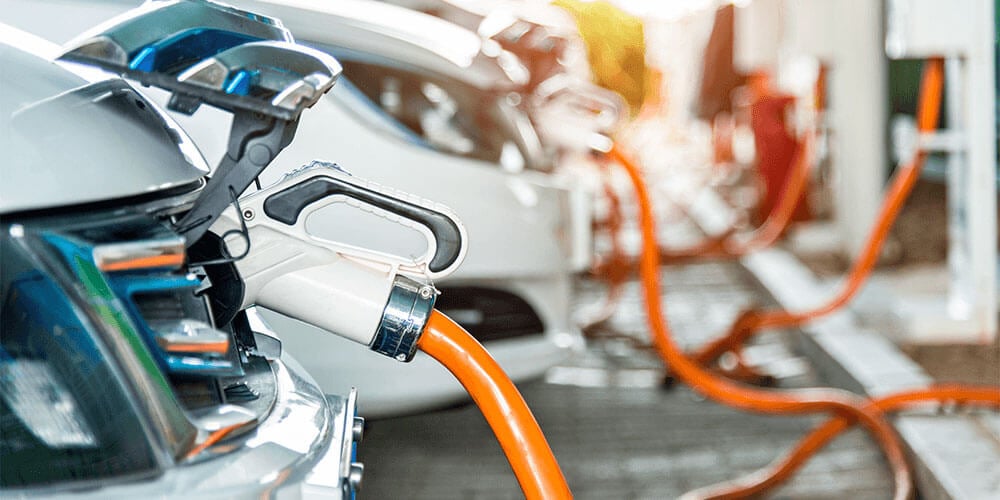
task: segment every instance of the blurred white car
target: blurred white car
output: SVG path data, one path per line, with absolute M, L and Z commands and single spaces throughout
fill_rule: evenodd
M 520 92 L 543 145 L 556 159 L 556 173 L 572 180 L 581 201 L 576 204 L 575 216 L 602 219 L 607 213 L 607 207 L 603 206 L 601 164 L 591 155 L 591 147 L 607 145 L 605 137 L 614 137 L 628 112 L 627 106 L 620 95 L 593 83 L 586 47 L 573 17 L 563 9 L 543 1 L 521 0 L 381 0 L 386 2 L 429 14 L 459 25 L 476 33 L 488 43 L 495 43 L 518 56 L 529 70 L 529 80 Z

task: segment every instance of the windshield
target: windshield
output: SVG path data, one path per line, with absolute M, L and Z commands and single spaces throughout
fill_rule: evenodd
M 331 92 L 331 97 L 343 106 L 350 113 L 358 117 L 379 131 L 409 143 L 430 149 L 435 149 L 422 138 L 397 120 L 376 104 L 363 92 L 348 79 L 341 77 Z
M 505 139 L 499 132 L 501 128 L 493 116 L 493 99 L 488 95 L 471 95 L 457 86 L 434 80 L 407 70 L 356 61 L 342 61 L 345 75 L 352 80 L 366 97 L 435 149 L 449 153 L 491 162 L 499 162 Z

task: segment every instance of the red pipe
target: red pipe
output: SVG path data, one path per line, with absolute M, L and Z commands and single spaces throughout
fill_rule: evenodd
M 604 302 L 599 310 L 590 317 L 581 322 L 579 326 L 585 336 L 595 335 L 596 328 L 609 320 L 616 310 L 623 292 L 622 286 L 628 279 L 626 258 L 620 239 L 620 231 L 622 223 L 621 204 L 620 200 L 612 185 L 610 176 L 605 170 L 605 176 L 602 183 L 604 192 L 609 204 L 609 215 L 601 225 L 607 232 L 610 239 L 611 247 L 610 254 L 594 267 L 593 274 L 604 278 L 607 283 L 607 291 Z

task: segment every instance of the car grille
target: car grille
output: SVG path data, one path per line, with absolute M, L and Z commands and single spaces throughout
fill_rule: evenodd
M 520 296 L 500 289 L 471 286 L 441 287 L 442 294 L 434 306 L 456 321 L 480 342 L 486 342 L 512 338 L 541 335 L 545 332 L 545 325 L 533 307 Z

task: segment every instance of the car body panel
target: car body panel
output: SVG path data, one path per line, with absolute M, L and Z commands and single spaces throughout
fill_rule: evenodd
M 463 78 L 482 89 L 515 88 L 527 83 L 528 76 L 525 68 L 509 54 L 503 54 L 499 47 L 486 44 L 474 33 L 442 20 L 390 5 L 364 0 L 339 0 L 335 2 L 314 2 L 307 0 L 238 0 L 233 3 L 243 8 L 281 17 L 282 21 L 299 40 L 318 42 L 349 48 L 363 54 L 386 54 L 387 49 L 397 51 L 397 61 L 454 78 Z
M 199 498 L 259 498 L 279 495 L 283 498 L 300 498 L 307 497 L 342 498 L 339 461 L 344 441 L 351 441 L 348 423 L 353 417 L 353 409 L 342 396 L 326 396 L 298 362 L 285 353 L 281 360 L 270 361 L 278 395 L 268 417 L 253 431 L 227 444 L 226 449 L 196 463 L 169 468 L 160 476 L 149 480 L 112 484 L 96 489 L 92 487 L 82 490 L 70 489 L 48 493 L 32 489 L 3 491 L 3 498 L 128 498 L 193 496 Z M 337 478 L 331 485 L 330 478 Z
M 30 41 L 33 53 L 24 51 L 25 35 L 18 36 L 18 48 L 4 41 L 13 37 L 12 30 L 0 27 L 0 58 L 5 67 L 20 69 L 0 71 L 0 129 L 0 148 L 9 155 L 0 189 L 0 214 L 129 197 L 199 182 L 208 171 L 207 164 L 184 132 L 120 80 L 97 72 L 78 70 L 73 72 L 45 57 L 51 44 L 41 41 Z M 135 107 L 134 113 L 122 114 L 120 106 Z M 155 163 L 147 161 L 152 155 L 160 160 Z

